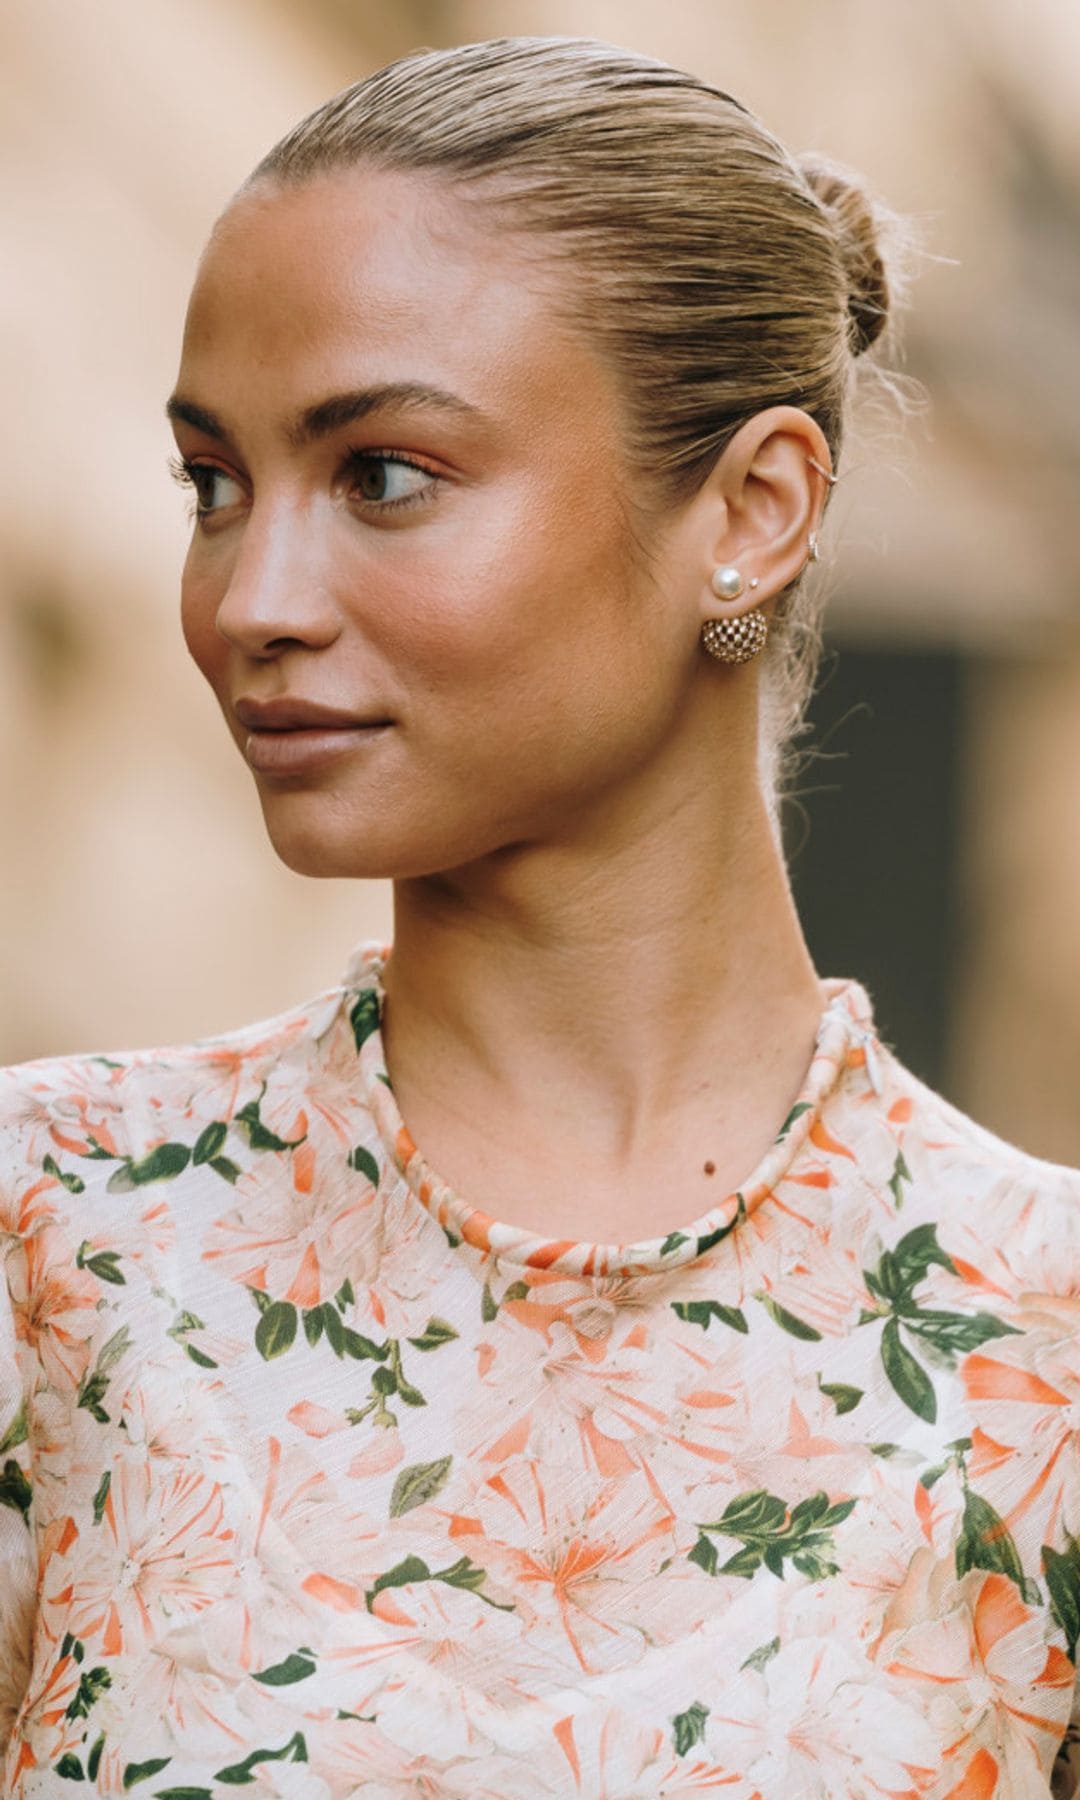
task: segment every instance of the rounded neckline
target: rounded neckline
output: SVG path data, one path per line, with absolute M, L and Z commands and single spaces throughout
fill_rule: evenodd
M 381 1027 L 384 992 L 381 979 L 393 946 L 373 941 L 356 947 L 342 983 L 353 1001 L 354 1029 L 357 999 L 367 992 L 376 1000 L 365 1019 L 363 1036 L 358 1032 L 361 1086 L 387 1156 L 418 1202 L 444 1230 L 451 1245 L 466 1243 L 512 1266 L 582 1277 L 658 1275 L 700 1260 L 713 1249 L 813 1152 L 813 1133 L 824 1107 L 849 1072 L 859 1071 L 870 1090 L 880 1092 L 876 1056 L 882 1049 L 875 1036 L 872 1004 L 864 987 L 855 978 L 823 978 L 821 984 L 827 997 L 817 1028 L 815 1046 L 796 1099 L 768 1149 L 742 1183 L 704 1213 L 667 1234 L 623 1244 L 549 1238 L 532 1229 L 507 1223 L 467 1202 L 431 1167 L 403 1120 L 386 1067 Z

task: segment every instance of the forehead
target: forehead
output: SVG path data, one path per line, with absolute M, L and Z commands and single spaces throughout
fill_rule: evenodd
M 262 401 L 293 409 L 344 381 L 423 379 L 451 388 L 484 410 L 598 408 L 613 422 L 616 401 L 607 371 L 582 335 L 567 322 L 558 304 L 559 271 L 537 245 L 505 230 L 443 183 L 406 174 L 357 168 L 286 186 L 266 181 L 239 195 L 219 220 L 201 260 L 187 313 L 179 386 L 215 389 L 198 396 L 212 407 L 225 384 L 251 410 L 253 375 Z

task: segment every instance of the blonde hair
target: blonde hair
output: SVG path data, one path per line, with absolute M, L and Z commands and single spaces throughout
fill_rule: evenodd
M 837 468 L 852 396 L 856 361 L 881 337 L 904 272 L 885 260 L 884 239 L 902 247 L 901 221 L 843 165 L 816 154 L 793 156 L 742 103 L 706 82 L 654 59 L 591 38 L 506 37 L 408 55 L 341 91 L 290 130 L 254 169 L 245 186 L 267 178 L 292 183 L 356 164 L 442 177 L 489 207 L 512 229 L 542 234 L 544 250 L 568 259 L 571 278 L 560 286 L 569 315 L 615 370 L 627 417 L 626 458 L 648 511 L 678 506 L 697 490 L 730 439 L 757 412 L 782 403 L 802 408 L 820 424 Z M 804 724 L 821 654 L 822 584 L 803 573 L 779 595 L 762 666 L 760 745 L 761 782 L 776 826 L 780 791 L 800 760 L 791 749 Z

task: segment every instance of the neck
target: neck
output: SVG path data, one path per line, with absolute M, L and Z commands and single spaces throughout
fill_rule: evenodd
M 394 952 L 387 970 L 384 1033 L 388 1067 L 406 1119 L 431 1117 L 433 1106 L 463 1118 L 534 1119 L 609 1158 L 614 1170 L 695 1108 L 737 1109 L 755 1095 L 797 1084 L 809 1058 L 824 997 L 804 940 L 766 805 L 756 782 L 752 742 L 727 762 L 672 800 L 670 785 L 646 782 L 555 839 L 515 846 L 456 871 L 396 883 Z

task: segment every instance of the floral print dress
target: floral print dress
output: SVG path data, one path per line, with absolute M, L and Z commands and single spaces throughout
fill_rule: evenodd
M 0 1787 L 20 1800 L 92 1792 L 171 1800 L 441 1796 L 491 1800 L 668 1800 L 716 1792 L 731 1800 L 1072 1795 L 1080 1777 L 1080 1718 L 1072 1724 L 1080 1603 L 1080 1176 L 1010 1148 L 921 1085 L 876 1038 L 869 999 L 856 981 L 832 980 L 802 1093 L 758 1169 L 709 1213 L 662 1238 L 621 1247 L 545 1239 L 470 1209 L 440 1181 L 408 1134 L 387 1078 L 379 1026 L 385 946 L 363 944 L 340 986 L 269 1022 L 178 1049 L 43 1060 L 0 1073 Z

